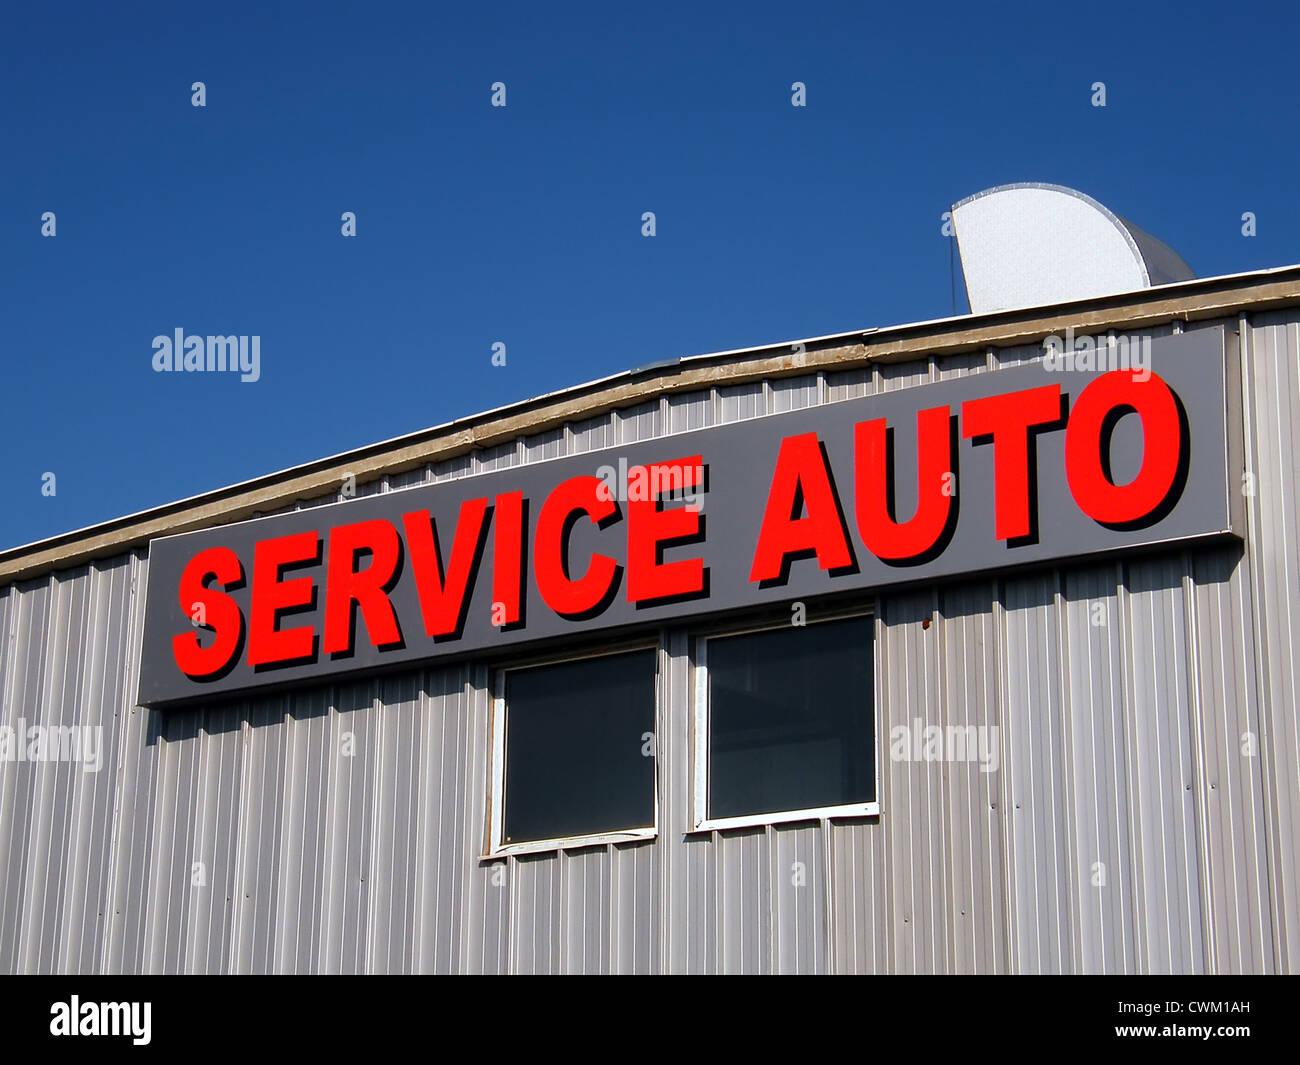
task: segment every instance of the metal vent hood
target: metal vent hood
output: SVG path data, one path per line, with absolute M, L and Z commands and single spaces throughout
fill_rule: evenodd
M 952 218 L 971 312 L 975 314 L 1049 305 L 1133 291 L 1196 278 L 1194 273 L 1173 249 L 1080 191 L 1053 184 L 1017 183 L 990 188 L 960 201 L 952 207 Z

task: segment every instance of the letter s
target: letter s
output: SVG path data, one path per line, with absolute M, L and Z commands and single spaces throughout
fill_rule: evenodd
M 197 632 L 189 631 L 172 637 L 173 657 L 181 671 L 193 680 L 209 678 L 226 668 L 242 644 L 244 618 L 235 600 L 223 591 L 206 586 L 209 576 L 225 588 L 242 586 L 245 573 L 238 557 L 229 547 L 215 547 L 197 553 L 186 566 L 179 581 L 178 595 L 183 612 L 190 617 L 196 604 L 203 604 L 205 627 L 215 631 L 216 637 L 210 647 L 201 647 Z

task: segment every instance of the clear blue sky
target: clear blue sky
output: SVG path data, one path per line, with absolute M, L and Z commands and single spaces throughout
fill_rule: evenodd
M 948 247 L 939 216 L 956 199 L 1000 182 L 1039 180 L 1077 187 L 1176 247 L 1201 277 L 1299 262 L 1294 4 L 1074 5 L 707 3 L 647 4 L 461 4 L 12 4 L 0 40 L 0 342 L 4 358 L 0 546 L 16 545 L 656 360 L 952 314 Z M 152 372 L 152 338 L 174 332 L 260 335 L 262 380 Z M 341 212 L 357 212 L 358 236 L 340 236 Z M 791 107 L 792 82 L 807 83 L 807 108 Z M 657 236 L 641 237 L 641 212 L 656 212 Z M 1107 108 L 1089 104 L 1095 80 L 1107 83 Z M 494 81 L 507 84 L 507 107 L 489 106 Z M 1257 213 L 1258 236 L 1241 236 L 1242 212 Z M 191 107 L 192 82 L 206 83 L 207 107 Z M 42 212 L 56 212 L 57 236 L 41 237 Z M 490 365 L 495 341 L 507 344 L 507 367 Z M 45 471 L 57 474 L 57 495 L 40 494 Z

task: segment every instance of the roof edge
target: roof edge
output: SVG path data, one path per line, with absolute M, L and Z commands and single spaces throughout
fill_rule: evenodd
M 300 465 L 0 552 L 0 586 L 144 547 L 150 539 L 244 519 L 337 489 L 346 473 L 362 483 L 550 429 L 667 394 L 715 385 L 952 354 L 988 347 L 1008 347 L 1055 333 L 1067 327 L 1105 328 L 1203 319 L 1300 303 L 1300 264 L 1232 275 L 1183 281 L 1136 291 L 1042 307 L 1000 311 L 866 329 L 768 345 L 684 357 L 626 371 Z

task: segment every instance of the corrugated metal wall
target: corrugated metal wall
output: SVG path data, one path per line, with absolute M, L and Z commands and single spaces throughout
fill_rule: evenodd
M 1300 750 L 1297 727 L 1296 627 L 1300 625 L 1300 480 L 1293 457 L 1300 424 L 1300 332 L 1295 311 L 1256 317 L 1242 347 L 1250 535 L 1245 547 L 1216 547 L 891 595 L 877 603 L 877 689 L 884 746 L 897 723 L 998 726 L 1000 771 L 955 763 L 882 760 L 882 817 L 869 821 L 775 826 L 689 837 L 691 642 L 683 630 L 663 633 L 660 834 L 656 841 L 481 864 L 488 762 L 488 672 L 480 666 L 428 670 L 165 714 L 133 708 L 147 562 L 143 552 L 0 590 L 0 724 L 102 724 L 106 751 L 98 774 L 65 764 L 0 762 L 0 971 L 657 972 L 1167 972 L 1291 970 L 1300 954 Z M 1034 357 L 1029 348 L 792 378 L 671 397 L 366 487 L 382 491 L 982 370 Z

